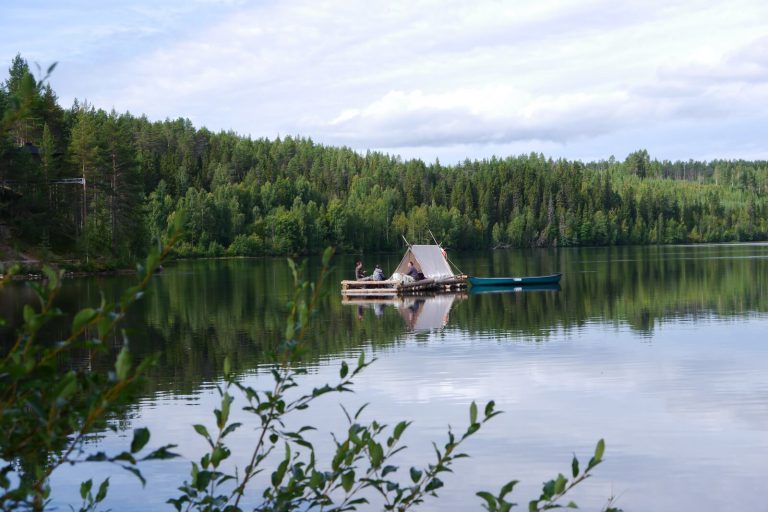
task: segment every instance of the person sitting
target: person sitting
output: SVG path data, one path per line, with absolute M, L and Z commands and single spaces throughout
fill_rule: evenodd
M 375 267 L 372 277 L 373 277 L 373 280 L 380 281 L 384 280 L 384 274 L 379 264 L 376 264 Z
M 370 279 L 366 277 L 366 272 L 363 268 L 363 264 L 362 261 L 358 260 L 355 265 L 355 276 L 356 280 L 363 280 Z
M 418 281 L 424 279 L 424 275 L 420 272 L 418 271 L 413 262 L 414 261 L 409 261 L 408 266 L 408 270 L 405 274 L 410 276 L 416 281 Z

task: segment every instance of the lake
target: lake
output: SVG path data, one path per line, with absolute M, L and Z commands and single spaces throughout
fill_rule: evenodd
M 338 403 L 351 410 L 369 402 L 363 417 L 391 424 L 403 419 L 414 421 L 404 436 L 408 449 L 397 458 L 405 482 L 409 465 L 432 462 L 431 440 L 443 445 L 448 424 L 458 432 L 467 427 L 469 403 L 493 400 L 504 413 L 490 422 L 465 446 L 470 458 L 458 461 L 438 499 L 428 500 L 419 510 L 481 510 L 477 490 L 496 491 L 511 478 L 522 481 L 512 496 L 522 509 L 541 492 L 541 483 L 561 473 L 568 475 L 573 453 L 586 465 L 598 439 L 606 439 L 605 462 L 570 497 L 584 509 L 600 509 L 611 495 L 623 510 L 765 510 L 765 498 L 760 494 L 768 461 L 768 244 L 739 244 L 495 251 L 483 254 L 448 255 L 463 272 L 479 276 L 563 274 L 560 289 L 475 294 L 471 292 L 394 304 L 342 304 L 339 281 L 353 276 L 353 257 L 338 257 L 312 327 L 304 381 L 308 387 L 335 380 L 341 360 L 355 360 L 361 351 L 378 360 L 356 379 L 355 393 L 323 398 L 318 407 L 304 412 L 298 422 L 322 426 L 315 439 L 329 448 L 331 430 L 343 431 L 346 419 Z M 151 293 L 133 310 L 127 322 L 133 351 L 140 357 L 157 351 L 163 353 L 144 398 L 118 420 L 124 433 L 95 438 L 92 449 L 117 451 L 128 445 L 133 427 L 148 426 L 152 432 L 151 446 L 176 442 L 183 458 L 144 465 L 149 482 L 144 491 L 134 477 L 101 465 L 66 468 L 53 480 L 55 504 L 76 504 L 79 481 L 113 474 L 107 506 L 114 510 L 171 510 L 164 500 L 173 497 L 204 447 L 191 424 L 211 424 L 225 355 L 244 383 L 265 388 L 272 383 L 265 366 L 285 327 L 285 304 L 292 291 L 290 272 L 284 259 L 225 259 L 174 262 L 155 278 Z M 112 297 L 133 281 L 128 277 L 72 279 L 65 283 L 60 305 L 68 310 L 97 304 L 101 293 Z M 20 304 L 30 300 L 29 291 L 19 283 L 4 292 L 0 312 L 13 318 Z M 232 438 L 233 460 L 245 466 L 254 430 L 244 427 Z M 396 267 L 401 255 L 366 256 L 367 269 L 380 262 L 386 273 Z M 312 259 L 307 262 L 308 277 L 317 277 L 320 262 Z M 81 363 L 96 367 L 109 363 L 84 356 Z

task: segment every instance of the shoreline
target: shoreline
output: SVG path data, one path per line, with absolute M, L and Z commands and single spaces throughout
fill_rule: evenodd
M 70 271 L 65 271 L 62 277 L 66 279 L 72 278 L 93 277 L 106 276 L 127 275 L 136 274 L 136 269 L 124 268 L 118 269 L 83 271 L 76 270 Z M 36 281 L 45 279 L 45 275 L 41 270 L 35 271 L 23 270 L 8 277 L 8 279 L 15 281 Z M 0 273 L 0 279 L 6 278 L 6 274 Z M 49 265 L 56 270 L 58 267 L 54 265 Z M 6 262 L 0 262 L 1 265 Z

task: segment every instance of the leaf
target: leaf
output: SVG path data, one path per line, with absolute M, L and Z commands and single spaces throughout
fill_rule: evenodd
M 278 487 L 282 481 L 286 472 L 289 460 L 283 460 L 278 466 L 277 470 L 272 473 L 271 480 L 273 486 Z
M 183 229 L 186 218 L 186 208 L 178 208 L 174 213 L 174 221 L 172 225 L 168 227 L 174 231 L 171 234 L 172 236 L 177 233 L 181 233 Z
M 242 423 L 237 422 L 229 425 L 223 431 L 221 435 L 222 439 L 228 435 L 241 426 L 242 426 Z
M 481 491 L 476 493 L 476 495 L 483 499 L 486 503 L 485 508 L 491 512 L 495 512 L 497 509 L 497 501 L 495 497 L 490 493 L 486 491 Z
M 398 468 L 397 469 L 397 466 L 390 465 L 386 465 L 382 470 L 382 477 L 383 477 L 392 472 L 396 472 Z
M 156 249 L 152 249 L 149 253 L 146 258 L 145 263 L 145 267 L 147 270 L 147 272 L 154 272 L 158 264 L 159 264 L 160 256 Z
M 54 291 L 59 286 L 60 278 L 61 273 L 46 265 L 42 269 L 48 280 L 48 291 Z
M 595 454 L 590 460 L 586 471 L 590 470 L 600 463 L 602 461 L 602 457 L 604 453 L 605 447 L 604 439 L 600 439 L 597 444 L 595 450 Z
M 476 403 L 473 401 L 470 406 L 470 424 L 475 424 L 477 421 L 477 415 L 478 411 Z
M 322 473 L 317 471 L 313 471 L 309 483 L 309 487 L 313 489 L 318 489 L 324 485 L 325 479 Z
M 517 480 L 512 480 L 503 486 L 500 491 L 499 498 L 502 499 L 508 494 L 513 491 L 514 487 L 520 482 Z
M 410 422 L 402 421 L 398 423 L 394 429 L 393 436 L 395 439 L 399 439 L 406 428 L 409 426 Z
M 542 499 L 550 500 L 554 496 L 555 486 L 555 480 L 549 480 L 543 484 L 542 491 Z
M 137 453 L 146 445 L 150 438 L 150 431 L 146 428 L 142 427 L 134 430 L 134 434 L 130 449 L 132 453 Z
M 96 504 L 104 500 L 107 494 L 109 486 L 109 478 L 106 478 L 100 485 L 95 500 Z
M 130 371 L 131 365 L 131 355 L 127 347 L 128 346 L 123 346 L 117 358 L 115 365 L 115 369 L 118 380 L 125 380 L 128 376 Z
M 342 475 L 342 486 L 347 493 L 349 493 L 353 486 L 355 481 L 355 475 L 354 471 L 348 471 Z
M 443 487 L 444 484 L 439 478 L 435 477 L 426 485 L 425 490 L 427 492 L 432 492 L 437 489 Z
M 222 397 L 221 407 L 221 411 L 219 416 L 217 425 L 219 429 L 223 429 L 225 426 L 228 420 L 230 412 L 230 407 L 233 400 L 232 396 L 228 394 L 224 394 Z
M 113 325 L 113 321 L 107 316 L 103 316 L 98 320 L 97 324 L 97 330 L 99 339 L 104 339 L 109 332 Z
M 26 324 L 32 324 L 33 320 L 35 316 L 34 309 L 28 304 L 23 307 L 23 319 Z
M 493 412 L 495 407 L 495 402 L 492 400 L 486 404 L 485 408 L 484 413 L 486 417 L 490 416 Z
M 410 467 L 410 476 L 413 483 L 416 483 L 421 479 L 422 475 L 422 471 L 418 470 L 414 467 Z
M 342 379 L 344 379 L 347 375 L 349 371 L 349 369 L 348 365 L 346 361 L 342 361 L 341 364 L 340 372 L 339 372 L 341 380 Z
M 127 288 L 123 293 L 121 297 L 121 307 L 126 310 L 133 302 L 137 301 L 143 297 L 144 293 L 142 287 L 137 285 L 132 287 Z
M 82 482 L 80 486 L 80 495 L 83 500 L 85 500 L 89 493 L 92 487 L 93 482 L 90 478 L 89 480 Z
M 369 404 L 370 403 L 366 403 L 362 405 L 355 414 L 354 417 L 356 421 L 360 416 L 364 410 Z M 374 420 L 373 424 L 376 425 L 376 423 Z
M 129 466 L 123 466 L 121 465 L 122 468 L 127 471 L 133 474 L 141 481 L 142 485 L 142 487 L 146 485 L 146 481 L 142 474 L 141 473 L 137 468 Z
M 203 470 L 197 473 L 194 484 L 198 490 L 203 491 L 208 485 L 214 476 L 214 472 Z
M 95 310 L 91 308 L 86 308 L 79 311 L 74 318 L 72 324 L 71 332 L 73 334 L 79 331 L 82 327 L 93 319 L 97 314 Z
M 221 461 L 229 457 L 230 451 L 226 447 L 218 446 L 212 451 L 211 458 L 211 462 L 214 468 L 218 466 Z
M 56 395 L 57 399 L 57 403 L 64 403 L 70 396 L 74 394 L 77 389 L 76 375 L 74 371 L 70 371 L 60 379 L 59 383 L 55 386 L 58 388 Z
M 468 428 L 466 432 L 463 436 L 462 439 L 466 438 L 472 435 L 478 431 L 481 427 L 482 426 L 478 423 L 472 423 Z
M 571 467 L 572 465 L 572 473 L 573 479 L 577 477 L 579 473 L 579 462 L 575 455 L 573 457 Z
M 164 460 L 179 457 L 179 454 L 174 453 L 169 450 L 178 446 L 174 444 L 169 444 L 155 450 L 140 460 Z
M 334 248 L 330 246 L 323 251 L 322 260 L 322 266 L 326 269 L 329 265 L 334 253 Z
M 294 282 L 296 283 L 297 287 L 299 283 L 298 272 L 295 261 L 291 258 L 287 258 L 287 262 L 294 278 Z
M 554 490 L 554 494 L 557 495 L 562 494 L 565 489 L 568 480 L 562 474 L 558 474 L 558 476 L 555 482 Z
M 285 339 L 287 340 L 291 340 L 294 338 L 294 334 L 296 330 L 294 322 L 293 315 L 289 315 L 289 316 L 286 327 L 285 334 Z
M 112 458 L 113 461 L 124 461 L 129 462 L 129 463 L 134 465 L 136 464 L 136 460 L 133 456 L 133 455 L 128 452 L 125 452 L 125 451 Z
M 602 459 L 604 452 L 605 448 L 605 444 L 604 439 L 600 439 L 597 444 L 594 457 L 596 461 L 596 462 L 600 462 Z
M 372 443 L 372 446 L 369 448 L 371 457 L 371 463 L 372 467 L 376 468 L 380 466 L 383 461 L 384 457 L 384 453 L 383 448 L 380 444 L 376 443 Z

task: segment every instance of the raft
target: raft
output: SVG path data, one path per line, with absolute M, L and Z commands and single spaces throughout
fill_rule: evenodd
M 455 274 L 448 263 L 446 255 L 442 248 L 437 245 L 409 245 L 400 263 L 390 278 L 386 280 L 378 281 L 368 279 L 360 280 L 345 280 L 341 282 L 341 292 L 343 296 L 374 297 L 382 297 L 442 292 L 455 292 L 465 289 L 467 285 L 467 276 L 462 274 Z M 410 282 L 402 277 L 408 272 L 408 262 L 412 262 L 417 271 L 424 275 L 424 279 Z

